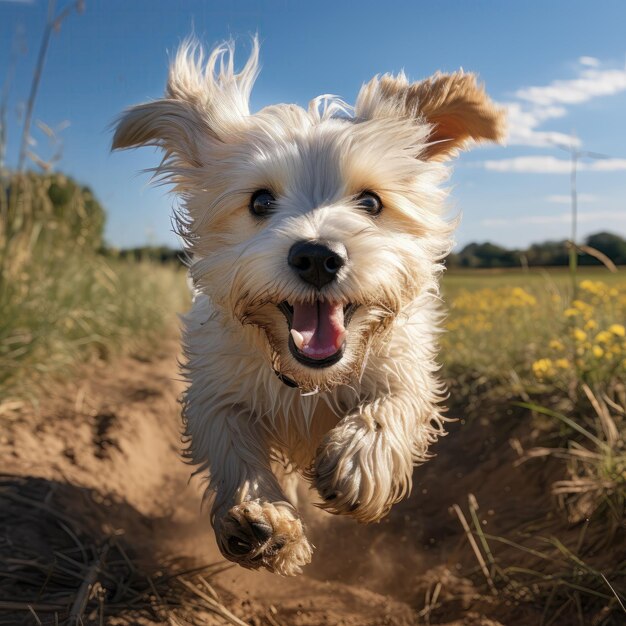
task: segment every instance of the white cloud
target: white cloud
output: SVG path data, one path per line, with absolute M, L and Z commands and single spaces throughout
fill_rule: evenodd
M 481 220 L 481 224 L 488 227 L 509 226 L 512 224 L 532 224 L 537 225 L 560 224 L 570 224 L 572 218 L 571 213 L 567 212 L 554 215 L 543 215 L 527 216 L 509 219 L 498 218 Z M 577 217 L 579 223 L 589 223 L 604 220 L 609 220 L 622 222 L 626 223 L 626 211 L 590 211 L 582 212 L 578 211 Z
M 545 197 L 545 200 L 550 203 L 561 204 L 571 204 L 571 195 L 567 194 L 553 194 Z M 577 194 L 577 199 L 578 203 L 588 203 L 597 202 L 601 200 L 599 197 L 592 194 L 582 193 Z
M 582 163 L 581 169 L 588 171 L 600 171 L 609 172 L 626 170 L 626 159 L 620 159 L 614 158 L 612 159 L 605 159 L 586 164 Z
M 517 98 L 531 103 L 540 107 L 550 107 L 567 104 L 580 104 L 597 97 L 615 94 L 626 90 L 626 69 L 606 69 L 590 68 L 582 70 L 577 78 L 568 80 L 556 80 L 546 86 L 525 88 L 518 90 L 515 94 Z
M 581 104 L 598 97 L 614 95 L 626 90 L 626 67 L 619 69 L 601 67 L 601 62 L 594 57 L 584 56 L 579 58 L 577 74 L 574 78 L 553 80 L 549 85 L 525 87 L 514 92 L 515 101 L 502 103 L 508 111 L 509 125 L 508 144 L 513 145 L 522 145 L 538 147 L 551 147 L 556 143 L 580 146 L 580 140 L 563 133 L 540 129 L 546 122 L 567 116 L 569 106 Z
M 551 156 L 524 156 L 507 159 L 497 160 L 488 160 L 482 163 L 486 170 L 501 172 L 520 173 L 563 174 L 569 174 L 571 170 L 571 162 L 567 159 L 561 159 Z M 578 162 L 578 171 L 603 172 L 626 171 L 626 159 L 612 158 L 589 162 Z
M 540 125 L 549 120 L 559 118 L 567 115 L 567 109 L 561 106 L 539 107 L 528 107 L 523 103 L 516 102 L 506 104 L 508 120 L 508 133 L 507 144 L 512 145 L 522 145 L 538 147 L 554 146 L 554 144 L 581 145 L 579 140 L 563 133 L 552 131 L 542 131 L 537 129 Z
M 582 65 L 590 67 L 597 67 L 600 65 L 600 61 L 597 58 L 589 56 L 581 56 L 579 59 L 579 63 Z
M 488 160 L 483 163 L 485 169 L 492 171 L 503 172 L 526 173 L 568 173 L 571 168 L 570 161 L 550 156 L 526 156 L 514 158 L 497 160 Z

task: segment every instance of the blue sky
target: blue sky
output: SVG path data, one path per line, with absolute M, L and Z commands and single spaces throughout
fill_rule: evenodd
M 583 162 L 579 176 L 580 236 L 603 229 L 626 234 L 626 4 L 623 0 L 506 2 L 481 0 L 314 2 L 271 0 L 87 0 L 84 14 L 72 14 L 52 38 L 34 116 L 54 128 L 69 122 L 62 132 L 63 156 L 58 168 L 91 186 L 108 211 L 107 240 L 120 247 L 153 243 L 177 244 L 170 225 L 171 196 L 162 188 L 150 188 L 148 175 L 137 172 L 157 165 L 160 156 L 151 148 L 110 154 L 110 125 L 122 108 L 162 95 L 169 56 L 191 31 L 208 46 L 233 36 L 244 62 L 250 46 L 250 35 L 259 32 L 263 68 L 252 97 L 253 111 L 273 102 L 294 102 L 303 105 L 320 93 L 334 93 L 352 103 L 360 86 L 376 73 L 404 71 L 415 81 L 438 70 L 452 71 L 460 67 L 479 73 L 492 97 L 510 109 L 511 131 L 507 147 L 482 147 L 463 155 L 456 163 L 451 206 L 464 212 L 457 238 L 459 244 L 488 240 L 510 246 L 569 236 L 568 155 L 552 145 L 575 132 L 581 148 L 610 155 L 608 160 Z M 0 85 L 7 74 L 11 48 L 17 31 L 23 43 L 11 89 L 9 113 L 9 161 L 16 162 L 19 112 L 27 96 L 47 7 L 45 0 L 0 0 Z M 44 134 L 35 128 L 36 150 L 45 158 L 52 153 Z M 67 5 L 66 0 L 58 0 L 59 9 Z

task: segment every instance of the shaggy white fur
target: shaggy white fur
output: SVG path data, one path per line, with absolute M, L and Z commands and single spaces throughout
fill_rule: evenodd
M 218 46 L 204 63 L 202 49 L 193 42 L 183 44 L 171 66 L 165 98 L 130 108 L 118 121 L 113 148 L 159 145 L 165 153 L 156 177 L 173 185 L 182 200 L 176 223 L 189 251 L 195 295 L 192 310 L 184 318 L 185 373 L 190 384 L 183 399 L 188 458 L 208 475 L 213 524 L 222 554 L 243 566 L 294 575 L 311 559 L 312 550 L 295 507 L 277 477 L 287 468 L 298 471 L 315 486 L 326 510 L 365 522 L 377 521 L 410 492 L 413 466 L 427 459 L 429 446 L 443 433 L 442 384 L 437 377 L 437 337 L 440 327 L 438 283 L 455 224 L 445 220 L 445 160 L 472 141 L 501 139 L 505 120 L 470 74 L 460 72 L 410 84 L 404 75 L 375 77 L 360 91 L 354 108 L 326 95 L 312 101 L 307 111 L 295 105 L 275 105 L 251 115 L 247 102 L 258 71 L 258 43 L 254 39 L 252 53 L 241 73 L 235 72 L 233 45 Z M 294 261 L 294 246 L 303 242 L 316 242 L 314 255 Z M 323 274 L 324 283 L 308 272 L 312 266 Z M 317 254 L 331 255 L 318 266 Z

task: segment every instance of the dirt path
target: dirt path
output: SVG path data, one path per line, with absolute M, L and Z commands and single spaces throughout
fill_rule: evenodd
M 43 559 L 52 548 L 45 513 L 60 512 L 91 529 L 102 545 L 106 536 L 122 537 L 138 562 L 147 562 L 156 577 L 173 562 L 187 566 L 222 562 L 206 517 L 200 511 L 199 482 L 189 480 L 190 469 L 179 460 L 179 410 L 177 399 L 183 385 L 177 380 L 176 341 L 170 341 L 150 359 L 127 357 L 112 363 L 89 364 L 78 379 L 43 400 L 39 411 L 23 411 L 0 421 L 0 473 L 4 475 L 0 496 L 8 493 L 3 517 L 4 544 L 0 538 L 0 558 L 14 555 L 16 542 L 36 547 Z M 499 468 L 510 467 L 514 454 L 506 442 L 511 432 L 494 433 L 488 419 L 468 427 L 460 422 L 451 426 L 451 434 L 437 446 L 438 456 L 416 472 L 414 494 L 379 525 L 365 526 L 324 514 L 307 505 L 304 513 L 317 551 L 304 576 L 288 579 L 232 567 L 212 575 L 211 583 L 228 609 L 251 624 L 279 626 L 343 625 L 348 626 L 409 625 L 427 623 L 497 625 L 473 608 L 477 594 L 470 581 L 459 576 L 462 562 L 467 562 L 467 545 L 458 520 L 448 510 L 454 502 L 465 502 L 469 492 L 477 494 L 486 523 L 502 529 L 537 513 L 526 511 L 531 481 Z M 0 578 L 0 624 L 14 624 L 16 616 L 36 625 L 35 616 L 9 610 L 7 602 L 22 599 L 14 578 Z M 452 608 L 432 622 L 427 600 L 438 585 L 440 597 L 453 595 Z M 106 623 L 160 623 L 131 616 L 121 608 Z M 32 509 L 16 508 L 37 498 L 40 515 L 34 523 Z M 197 623 L 225 623 L 213 614 Z M 534 509 L 546 504 L 533 493 Z M 163 616 L 163 623 L 183 623 Z

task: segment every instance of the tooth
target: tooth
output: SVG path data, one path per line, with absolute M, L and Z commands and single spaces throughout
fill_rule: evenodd
M 290 332 L 295 345 L 299 350 L 302 349 L 303 343 L 304 343 L 304 339 L 301 333 L 294 329 L 293 330 L 292 328 Z

